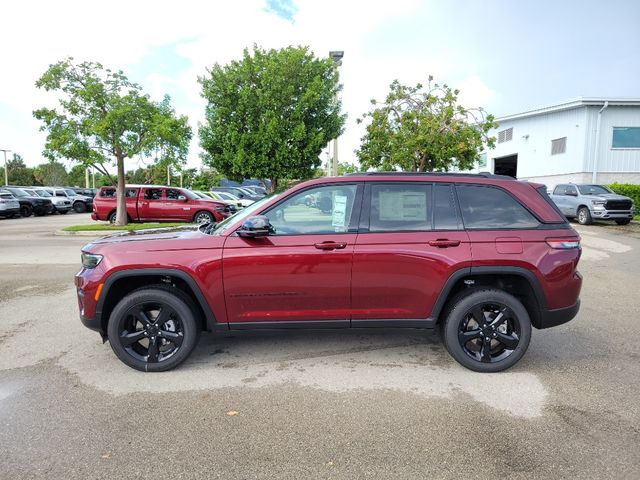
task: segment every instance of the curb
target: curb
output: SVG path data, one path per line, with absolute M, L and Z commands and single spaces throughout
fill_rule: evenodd
M 61 230 L 54 231 L 54 236 L 72 236 L 93 237 L 97 237 L 126 232 L 129 230 L 120 230 L 98 231 L 81 231 L 73 232 Z

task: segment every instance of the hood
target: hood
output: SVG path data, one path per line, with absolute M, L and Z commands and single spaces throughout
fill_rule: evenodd
M 612 200 L 632 200 L 629 197 L 613 193 L 606 193 L 608 194 L 588 195 L 583 195 L 586 197 L 595 200 L 605 200 L 603 201 Z
M 125 252 L 173 251 L 204 249 L 212 249 L 221 248 L 224 241 L 224 237 L 206 234 L 199 230 L 199 226 L 180 226 L 124 232 L 118 233 L 100 238 L 84 246 L 81 250 L 94 253 L 102 253 L 108 251 Z

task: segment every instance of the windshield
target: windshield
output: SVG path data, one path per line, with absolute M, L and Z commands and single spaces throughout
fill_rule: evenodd
M 230 200 L 235 201 L 240 200 L 236 196 L 230 193 L 226 192 L 217 192 L 217 195 L 221 198 L 226 200 Z
M 613 193 L 608 187 L 601 185 L 581 185 L 577 186 L 579 190 L 582 195 L 591 195 L 606 194 Z
M 27 197 L 28 195 L 24 190 L 16 188 L 12 188 L 8 189 L 14 196 L 19 197 Z
M 240 220 L 240 221 L 247 217 L 252 215 L 256 211 L 260 209 L 264 204 L 280 195 L 281 194 L 276 194 L 264 198 L 241 210 L 237 213 L 229 217 L 216 225 L 215 229 L 207 233 L 214 235 L 220 235 L 224 233 L 229 227 L 233 222 L 233 224 Z

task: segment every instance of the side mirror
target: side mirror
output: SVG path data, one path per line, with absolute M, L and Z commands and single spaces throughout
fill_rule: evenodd
M 183 195 L 179 195 L 178 198 L 179 201 L 186 201 L 188 200 L 186 196 Z
M 264 216 L 253 216 L 244 220 L 240 228 L 237 232 L 240 237 L 249 238 L 255 238 L 268 236 L 273 230 L 268 217 Z

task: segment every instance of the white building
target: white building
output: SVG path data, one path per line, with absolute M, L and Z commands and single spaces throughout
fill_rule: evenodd
M 521 113 L 498 118 L 499 127 L 489 134 L 497 138 L 495 148 L 487 151 L 476 171 L 489 171 L 545 184 L 550 188 L 559 183 L 611 183 L 615 182 L 640 184 L 640 99 L 579 98 L 571 101 Z

